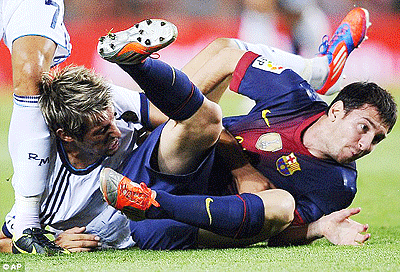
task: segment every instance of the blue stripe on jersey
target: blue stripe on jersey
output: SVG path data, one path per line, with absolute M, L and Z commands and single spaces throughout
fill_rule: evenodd
M 60 198 L 59 195 L 60 190 L 56 195 L 56 199 L 58 203 L 57 208 L 56 205 L 56 201 L 54 201 L 53 206 L 51 210 L 52 215 L 51 216 L 47 222 L 44 223 L 47 225 L 51 225 L 52 222 L 55 216 L 59 210 L 62 204 L 70 182 L 71 173 L 68 172 L 65 178 L 65 182 L 62 183 L 65 184 L 64 189 L 61 196 Z M 61 190 L 61 187 L 60 188 Z
M 47 198 L 45 205 L 45 209 L 40 213 L 39 217 L 43 219 L 41 219 L 41 224 L 45 224 L 45 223 L 49 217 L 53 214 L 54 208 L 58 199 L 59 194 L 63 187 L 64 185 L 64 188 L 68 187 L 68 179 L 66 182 L 66 175 L 70 176 L 70 175 L 64 166 L 65 165 L 62 165 L 57 175 L 57 177 L 52 187 L 52 189 Z M 67 183 L 66 187 L 64 184 Z
M 46 0 L 45 3 L 47 5 L 51 5 L 55 7 L 56 9 L 54 14 L 52 20 L 50 27 L 54 29 L 55 29 L 57 22 L 57 20 L 59 16 L 60 10 L 60 6 L 55 1 L 51 0 Z

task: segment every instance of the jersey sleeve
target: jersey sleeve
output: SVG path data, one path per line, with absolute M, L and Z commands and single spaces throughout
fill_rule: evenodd
M 279 108 L 280 112 L 288 113 L 307 107 L 316 101 L 324 103 L 322 100 L 305 80 L 292 70 L 275 64 L 264 57 L 251 52 L 246 52 L 239 61 L 234 71 L 232 80 L 229 87 L 233 91 L 248 97 L 256 102 L 256 106 L 253 110 L 259 110 L 267 108 L 271 110 L 275 108 Z
M 309 200 L 305 198 L 300 198 L 302 199 L 296 199 L 296 214 L 299 218 L 296 220 L 299 225 L 313 222 L 317 220 L 324 215 L 324 213 L 316 204 Z
M 325 191 L 317 190 L 311 193 L 307 196 L 298 197 L 296 200 L 296 209 L 304 223 L 310 223 L 315 221 L 322 217 L 323 215 L 327 215 L 333 212 L 349 207 L 353 200 L 356 192 L 350 188 L 347 187 L 336 190 L 333 187 Z

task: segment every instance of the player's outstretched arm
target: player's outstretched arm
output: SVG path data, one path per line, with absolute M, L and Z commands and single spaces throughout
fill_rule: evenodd
M 325 237 L 327 240 L 336 245 L 363 245 L 370 237 L 370 233 L 365 233 L 368 229 L 368 224 L 361 224 L 349 218 L 360 212 L 361 208 L 347 208 L 322 217 L 318 220 L 307 225 L 299 226 L 291 226 L 289 227 L 279 234 L 271 238 L 269 241 L 269 246 L 277 246 L 298 245 L 307 244 L 317 239 Z
M 67 249 L 71 252 L 77 252 L 90 251 L 101 247 L 100 240 L 98 236 L 91 234 L 85 234 L 84 232 L 86 228 L 84 227 L 74 227 L 63 232 L 55 239 L 55 243 L 59 246 L 63 248 Z
M 255 193 L 270 189 L 276 189 L 276 187 L 260 172 L 251 165 L 248 159 L 245 155 L 242 148 L 232 134 L 230 134 L 228 130 L 223 129 L 217 147 L 217 154 L 221 157 L 223 164 L 230 170 L 237 188 L 239 194 L 244 193 Z

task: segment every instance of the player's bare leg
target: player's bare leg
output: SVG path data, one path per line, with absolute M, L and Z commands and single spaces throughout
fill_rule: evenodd
M 238 48 L 238 46 L 234 39 L 226 38 L 217 38 L 209 44 L 194 57 L 182 68 L 182 71 L 190 77 L 188 78 L 192 78 L 204 65 L 206 63 L 223 49 L 226 48 Z
M 211 146 L 216 143 L 222 129 L 222 113 L 219 106 L 207 99 L 203 98 L 197 87 L 193 85 L 181 71 L 160 62 L 147 58 L 153 53 L 171 44 L 176 38 L 177 30 L 174 25 L 164 20 L 149 19 L 141 22 L 126 30 L 104 36 L 99 39 L 98 51 L 101 57 L 111 62 L 119 64 L 124 70 L 128 72 L 145 92 L 150 101 L 171 118 L 165 126 L 161 135 L 158 151 L 158 168 L 165 173 L 176 174 L 188 173 L 197 167 Z M 173 104 L 168 100 L 179 100 L 178 105 Z M 160 80 L 155 88 L 151 81 Z M 177 99 L 181 95 L 186 97 Z M 140 73 L 138 69 L 142 69 Z
M 21 96 L 26 96 L 39 95 L 37 84 L 40 80 L 43 72 L 49 71 L 57 45 L 52 40 L 39 36 L 24 36 L 14 41 L 13 46 L 12 57 L 13 79 L 13 89 L 15 94 Z
M 341 89 L 342 73 L 343 68 L 350 53 L 362 43 L 367 37 L 367 30 L 370 25 L 368 11 L 361 8 L 355 8 L 347 14 L 330 40 L 326 35 L 320 48 L 320 54 L 313 58 L 307 58 L 265 45 L 254 44 L 246 43 L 237 39 L 223 38 L 218 38 L 212 42 L 183 67 L 183 70 L 190 78 L 203 92 L 207 97 L 217 103 L 225 90 L 226 82 L 221 80 L 224 86 L 217 90 L 213 90 L 203 89 L 201 85 L 202 81 L 199 75 L 204 70 L 209 71 L 211 67 L 215 67 L 215 63 L 208 65 L 213 59 L 218 57 L 225 50 L 234 48 L 248 51 L 252 51 L 265 57 L 269 60 L 278 65 L 292 69 L 308 82 L 318 93 L 325 95 L 330 95 L 336 93 Z M 223 79 L 228 78 L 226 74 Z
M 227 75 L 218 80 L 218 82 L 213 83 L 212 90 L 208 87 L 201 85 L 204 83 L 203 78 L 201 73 L 205 70 L 209 69 L 210 63 L 222 49 L 227 48 L 238 48 L 237 45 L 233 39 L 225 38 L 218 38 L 212 42 L 187 63 L 182 69 L 183 72 L 188 75 L 190 79 L 202 92 L 208 99 L 218 104 L 222 96 L 227 89 L 231 80 L 231 76 Z

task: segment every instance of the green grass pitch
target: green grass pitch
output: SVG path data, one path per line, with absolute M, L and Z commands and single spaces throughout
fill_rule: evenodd
M 268 248 L 262 243 L 243 249 L 208 250 L 168 251 L 147 251 L 135 249 L 120 251 L 112 251 L 81 253 L 53 257 L 0 254 L 0 271 L 12 271 L 11 268 L 19 268 L 26 271 L 400 271 L 400 169 L 399 164 L 400 158 L 399 151 L 400 127 L 398 123 L 387 139 L 380 144 L 372 154 L 360 160 L 358 164 L 359 173 L 358 188 L 358 193 L 352 207 L 362 207 L 361 214 L 353 218 L 358 221 L 369 224 L 372 237 L 365 246 L 356 247 L 342 246 L 333 246 L 323 239 L 308 246 L 281 248 Z M 10 179 L 12 175 L 12 168 L 7 149 L 7 133 L 9 120 L 11 112 L 11 100 L 10 95 L 1 95 L 0 106 L 0 220 L 2 225 L 5 215 L 13 204 L 13 193 Z M 227 115 L 240 112 L 240 105 L 231 103 L 236 99 L 230 96 L 222 102 L 223 111 Z M 396 92 L 397 101 L 400 101 L 400 92 Z

